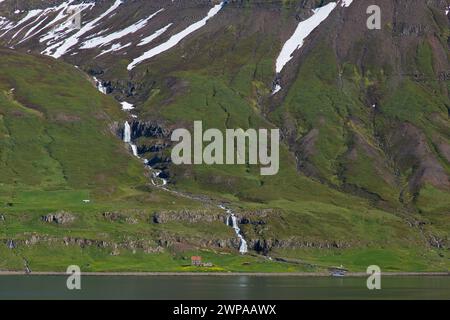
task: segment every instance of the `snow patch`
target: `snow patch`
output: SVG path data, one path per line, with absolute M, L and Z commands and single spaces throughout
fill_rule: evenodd
M 133 104 L 131 104 L 127 102 L 123 101 L 125 102 L 121 102 L 122 108 L 122 110 L 127 111 L 134 109 L 134 108 Z
M 39 23 L 29 30 L 22 40 L 20 41 L 23 42 L 31 38 L 40 33 L 45 29 L 54 25 L 54 23 L 55 23 L 60 20 L 66 16 L 65 11 L 74 0 L 69 0 L 58 5 L 60 6 L 47 8 L 43 14 L 43 15 L 49 12 L 52 12 L 59 11 L 56 17 L 51 21 L 36 31 L 34 31 L 34 30 L 47 20 L 48 16 L 47 16 Z M 78 6 L 73 6 L 76 7 Z
M 136 46 L 142 46 L 147 44 L 150 43 L 168 30 L 173 24 L 174 23 L 171 23 L 166 26 L 158 30 L 151 35 L 145 38 L 141 39 L 141 42 Z
M 44 10 L 38 9 L 37 10 L 33 10 L 29 11 L 25 17 L 20 20 L 0 36 L 1 37 L 8 33 L 10 31 L 22 25 L 42 12 Z M 21 29 L 12 37 L 14 37 L 23 29 Z
M 74 0 L 70 0 L 68 3 L 64 3 L 59 6 L 56 10 L 60 10 L 55 18 L 49 23 L 45 26 L 39 30 L 35 32 L 33 36 L 40 33 L 41 31 L 49 27 L 53 28 L 49 32 L 41 37 L 39 41 L 41 42 L 46 42 L 47 45 L 54 44 L 58 40 L 66 36 L 75 30 L 74 26 L 71 21 L 73 17 L 77 14 L 81 14 L 85 10 L 94 6 L 95 6 L 95 3 L 91 3 L 87 4 L 82 3 L 78 5 L 68 5 Z M 50 54 L 53 47 L 49 47 L 41 53 Z M 74 12 L 70 17 L 69 12 Z M 64 18 L 65 22 L 61 22 Z
M 192 33 L 205 26 L 208 20 L 215 16 L 223 7 L 224 1 L 219 4 L 214 6 L 208 13 L 206 17 L 199 21 L 191 25 L 184 30 L 174 35 L 167 41 L 148 51 L 136 59 L 128 65 L 127 69 L 131 70 L 135 67 L 142 62 L 162 53 L 174 47 L 182 40 Z
M 348 7 L 352 4 L 353 0 L 342 0 L 341 3 L 341 7 Z
M 332 2 L 324 6 L 313 10 L 313 15 L 309 18 L 299 23 L 299 24 L 294 33 L 291 37 L 284 45 L 279 56 L 278 57 L 276 63 L 276 72 L 280 73 L 288 62 L 293 58 L 293 53 L 302 47 L 306 38 L 325 20 L 336 7 L 336 2 Z
M 275 87 L 272 93 L 272 95 L 274 95 L 279 92 L 282 88 L 278 83 L 276 86 L 275 84 Z
M 85 25 L 77 32 L 68 38 L 46 49 L 43 53 L 44 54 L 51 56 L 55 58 L 59 58 L 65 54 L 74 46 L 79 42 L 79 38 L 88 32 L 96 27 L 98 22 L 110 14 L 115 10 L 122 4 L 122 0 L 116 0 L 114 4 L 102 14 L 98 17 Z M 57 49 L 52 53 L 50 52 L 54 49 Z
M 131 25 L 126 28 L 108 35 L 104 36 L 97 37 L 89 40 L 83 43 L 80 49 L 89 49 L 103 46 L 114 41 L 115 40 L 120 39 L 127 35 L 132 34 L 138 31 L 147 25 L 148 21 L 161 12 L 166 9 L 161 9 L 154 13 L 145 19 L 143 19 Z
M 121 43 L 114 44 L 109 48 L 111 49 L 104 50 L 98 55 L 94 58 L 96 58 L 108 53 L 113 52 L 119 51 L 127 47 L 131 46 L 132 43 L 131 42 L 124 45 L 121 45 Z

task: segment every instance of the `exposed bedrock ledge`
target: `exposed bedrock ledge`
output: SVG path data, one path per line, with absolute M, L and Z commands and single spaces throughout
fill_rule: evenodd
M 142 137 L 164 139 L 170 139 L 171 134 L 172 130 L 164 125 L 156 121 L 140 121 L 132 120 L 134 121 L 129 121 L 131 129 L 131 136 L 132 140 L 134 140 Z M 123 137 L 124 129 L 124 124 L 116 121 L 110 125 L 110 130 L 117 136 L 121 138 Z
M 171 163 L 171 158 L 168 156 L 160 156 L 158 155 L 148 159 L 148 164 L 153 167 L 157 165 L 160 167 L 168 164 Z M 161 177 L 163 178 L 162 175 Z
M 170 211 L 159 211 L 154 213 L 151 220 L 154 223 L 161 224 L 173 221 L 181 221 L 191 223 L 206 222 L 204 223 L 217 222 L 227 223 L 227 219 L 229 218 L 229 214 L 228 214 L 222 210 L 216 209 L 206 209 L 204 210 L 192 210 Z M 280 217 L 280 212 L 273 209 L 262 209 L 262 210 L 238 212 L 235 212 L 239 224 L 244 225 L 250 224 L 253 225 L 262 225 L 268 223 L 267 219 Z
M 225 223 L 227 218 L 227 214 L 219 211 L 215 212 L 211 212 L 210 210 L 184 210 L 180 211 L 162 211 L 154 213 L 151 220 L 154 223 L 158 224 L 162 224 L 173 221 L 181 221 L 191 223 L 205 222 L 207 223 L 219 221 Z
M 180 246 L 184 247 L 216 249 L 223 249 L 238 250 L 240 245 L 240 241 L 237 237 L 221 238 L 214 238 L 192 237 L 187 237 L 180 235 L 164 232 L 159 235 L 159 239 L 157 241 L 158 245 L 162 247 L 171 248 Z
M 51 213 L 41 217 L 41 220 L 44 222 L 51 223 L 55 223 L 60 225 L 64 225 L 72 223 L 75 219 L 74 215 L 68 212 L 61 211 L 56 213 Z
M 96 247 L 102 249 L 110 249 L 117 253 L 118 249 L 128 250 L 132 251 L 137 250 L 142 250 L 146 253 L 160 253 L 165 250 L 159 245 L 157 241 L 146 239 L 128 239 L 118 242 L 106 240 L 92 239 L 76 237 L 71 237 L 67 236 L 60 238 L 45 235 L 33 234 L 24 239 L 14 240 L 15 246 L 19 247 L 22 246 L 32 246 L 44 244 L 47 245 L 54 245 L 77 246 L 81 248 Z
M 152 153 L 160 152 L 164 150 L 169 147 L 170 147 L 170 144 L 168 143 L 155 143 L 157 144 L 149 145 L 143 144 L 138 146 L 138 151 L 140 154 L 149 152 Z
M 311 241 L 297 237 L 286 239 L 250 239 L 247 241 L 249 248 L 253 249 L 253 250 L 264 254 L 268 254 L 271 250 L 276 249 L 297 249 L 306 248 L 329 249 L 339 249 L 350 248 L 351 244 L 346 242 L 338 241 Z
M 131 129 L 132 138 L 135 139 L 141 137 L 147 137 L 165 139 L 170 139 L 171 134 L 172 130 L 168 128 L 163 124 L 159 123 L 155 121 L 134 121 L 130 123 Z

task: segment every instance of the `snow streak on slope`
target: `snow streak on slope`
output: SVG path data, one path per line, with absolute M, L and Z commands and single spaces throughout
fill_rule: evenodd
M 304 41 L 329 15 L 336 7 L 336 2 L 332 2 L 324 6 L 313 10 L 314 14 L 309 18 L 299 23 L 297 28 L 292 36 L 284 45 L 280 54 L 277 59 L 276 64 L 276 72 L 280 73 L 284 67 L 292 58 L 293 53 L 297 50 L 303 46 Z
M 141 41 L 138 45 L 138 46 L 142 46 L 147 44 L 150 43 L 168 30 L 173 24 L 174 23 L 169 23 L 168 25 L 156 31 L 151 35 L 141 40 Z
M 27 22 L 34 17 L 42 12 L 43 11 L 39 9 L 37 10 L 32 10 L 29 12 L 28 12 L 26 16 L 20 20 L 15 24 L 11 24 L 11 25 L 9 28 L 8 26 L 6 27 L 7 31 L 0 35 L 0 37 L 5 35 L 6 34 L 10 31 L 13 30 Z M 17 33 L 13 36 L 14 37 Z
M 31 10 L 24 19 L 30 20 L 35 17 L 38 16 L 35 20 L 32 21 L 25 25 L 16 32 L 12 37 L 13 40 L 22 30 L 23 30 L 37 21 L 41 16 L 43 12 L 43 11 L 39 9 L 37 10 Z
M 36 24 L 27 31 L 23 38 L 19 43 L 21 43 L 27 40 L 29 35 L 33 33 L 34 29 L 35 30 L 41 25 L 48 19 L 48 17 L 44 17 L 44 19 L 43 19 Z M 44 13 L 40 15 L 44 15 L 46 13 Z
M 108 53 L 119 51 L 130 46 L 131 46 L 132 43 L 131 42 L 124 45 L 120 44 L 122 43 L 113 44 L 109 49 L 105 50 L 104 50 L 99 54 L 94 58 L 96 58 Z
M 87 4 L 82 3 L 78 5 L 70 5 L 63 6 L 62 10 L 58 14 L 53 20 L 53 21 L 34 33 L 33 36 L 40 33 L 43 30 L 49 27 L 52 27 L 52 29 L 44 35 L 40 37 L 39 43 L 46 42 L 47 47 L 49 45 L 56 44 L 49 47 L 41 53 L 50 54 L 53 48 L 61 43 L 55 44 L 59 39 L 66 37 L 77 29 L 73 24 L 72 21 L 76 14 L 81 14 L 85 10 L 94 6 L 95 6 L 95 3 L 91 3 Z M 69 17 L 69 12 L 73 12 Z
M 126 28 L 108 35 L 104 36 L 97 37 L 89 40 L 83 43 L 80 49 L 89 49 L 103 46 L 114 41 L 115 40 L 123 38 L 125 36 L 136 32 L 147 25 L 148 21 L 161 12 L 165 9 L 161 9 L 154 13 L 147 18 L 141 20 Z
M 342 0 L 341 2 L 341 6 L 344 7 L 348 7 L 352 4 L 353 0 Z
M 35 31 L 34 30 L 47 20 L 48 16 L 47 16 L 39 23 L 30 29 L 24 37 L 19 43 L 21 43 L 31 38 L 40 33 L 44 30 L 48 28 L 53 27 L 56 22 L 58 22 L 67 16 L 68 16 L 68 13 L 66 13 L 66 10 L 69 6 L 74 0 L 69 0 L 69 1 L 61 3 L 59 6 L 46 9 L 45 12 L 58 12 L 58 13 L 54 19 L 46 24 L 42 27 Z M 83 3 L 82 5 L 74 6 L 73 7 L 79 9 L 77 10 L 81 10 L 85 5 Z
M 224 2 L 223 2 L 213 7 L 211 10 L 210 10 L 205 18 L 191 25 L 184 30 L 172 36 L 169 40 L 154 48 L 148 51 L 139 57 L 135 59 L 132 63 L 128 65 L 127 69 L 131 70 L 137 65 L 144 61 L 149 59 L 176 46 L 179 42 L 192 33 L 196 31 L 206 25 L 207 21 L 213 17 L 223 8 Z
M 114 4 L 100 16 L 83 26 L 79 31 L 68 38 L 46 49 L 43 53 L 51 56 L 55 58 L 59 58 L 66 53 L 74 46 L 79 42 L 79 38 L 91 30 L 95 28 L 97 23 L 115 10 L 122 4 L 122 0 L 116 0 Z M 55 52 L 51 53 L 52 49 L 56 49 Z
M 5 17 L 1 17 L 0 15 L 0 30 L 2 30 L 8 26 L 10 24 L 12 23 L 7 19 Z

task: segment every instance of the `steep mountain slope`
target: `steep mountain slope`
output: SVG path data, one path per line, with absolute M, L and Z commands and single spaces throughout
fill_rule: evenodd
M 23 189 L 43 189 L 47 190 L 64 189 L 85 189 L 101 195 L 112 197 L 123 192 L 122 187 L 128 188 L 144 183 L 143 171 L 137 162 L 130 161 L 128 154 L 108 128 L 115 121 L 119 120 L 121 116 L 114 101 L 97 93 L 95 89 L 82 72 L 68 65 L 54 63 L 53 59 L 34 57 L 15 53 L 10 50 L 2 50 L 0 63 L 1 71 L 0 79 L 1 99 L 1 131 L 2 137 L 1 160 L 1 184 Z
M 183 240 L 184 246 L 233 247 L 238 245 L 231 229 L 224 222 L 222 210 L 151 188 L 144 166 L 129 153 L 127 147 L 112 129 L 125 120 L 117 102 L 101 94 L 95 87 L 95 83 L 74 67 L 47 57 L 23 54 L 7 49 L 0 49 L 0 235 L 0 269 L 5 270 L 22 270 L 24 262 L 33 270 L 63 270 L 70 261 L 79 263 L 86 270 L 176 270 L 183 262 L 173 258 L 161 245 Z M 171 222 L 170 214 L 180 212 L 195 220 L 207 213 L 211 215 L 210 222 L 186 223 Z M 155 211 L 170 218 L 158 218 L 159 224 L 151 223 Z M 231 256 L 229 268 L 235 268 Z M 123 256 L 113 259 L 122 252 Z M 196 236 L 201 231 L 201 238 Z M 250 256 L 247 261 L 254 261 Z
M 449 142 L 448 47 L 449 25 L 445 10 L 447 1 L 376 1 L 382 10 L 382 30 L 368 30 L 366 25 L 368 1 L 230 1 L 222 6 L 206 1 L 59 1 L 45 2 L 5 0 L 0 6 L 0 42 L 20 50 L 46 54 L 78 66 L 87 73 L 101 80 L 101 89 L 118 100 L 133 104 L 136 108 L 119 116 L 128 116 L 132 129 L 132 138 L 141 157 L 147 158 L 152 166 L 163 170 L 163 176 L 169 178 L 170 188 L 231 202 L 238 209 L 244 235 L 251 249 L 273 256 L 308 259 L 319 264 L 343 263 L 359 271 L 372 262 L 392 270 L 424 270 L 448 268 L 448 248 L 450 220 L 449 173 Z M 259 176 L 259 169 L 252 166 L 174 166 L 170 160 L 170 131 L 178 127 L 192 128 L 193 120 L 203 120 L 204 128 L 282 128 L 283 138 L 279 175 L 269 177 Z M 305 37 L 302 46 L 282 68 L 277 67 L 281 52 L 290 38 L 296 41 L 303 32 Z M 81 27 L 63 21 L 81 9 Z M 187 230 L 176 232 L 179 244 L 185 244 L 193 235 Z M 199 239 L 206 235 L 205 227 L 197 226 Z M 114 127 L 118 136 L 122 135 L 122 127 Z M 190 241 L 195 248 L 203 246 L 197 241 Z
M 375 194 L 381 200 L 394 201 L 398 198 L 403 204 L 419 201 L 420 188 L 435 188 L 442 191 L 449 191 L 449 169 L 446 151 L 449 145 L 448 134 L 448 82 L 444 76 L 449 68 L 447 39 L 448 35 L 448 21 L 435 2 L 436 7 L 420 2 L 411 2 L 403 6 L 380 1 L 380 5 L 384 10 L 384 29 L 374 32 L 365 28 L 356 28 L 355 25 L 364 25 L 365 19 L 351 12 L 362 12 L 368 6 L 361 0 L 339 15 L 330 18 L 329 22 L 307 48 L 308 54 L 306 60 L 298 60 L 298 73 L 293 76 L 291 89 L 286 94 L 281 109 L 275 111 L 278 117 L 284 117 L 284 127 L 289 131 L 293 147 L 301 160 L 300 164 L 308 174 L 338 185 Z M 355 22 L 349 16 L 358 17 Z M 321 68 L 315 68 L 320 60 Z M 300 129 L 302 138 L 298 139 Z

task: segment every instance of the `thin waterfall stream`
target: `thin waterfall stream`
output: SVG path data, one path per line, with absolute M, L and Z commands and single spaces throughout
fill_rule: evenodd
M 202 197 L 198 197 L 173 190 L 167 187 L 169 181 L 161 176 L 163 172 L 150 166 L 148 160 L 140 157 L 137 145 L 133 143 L 132 127 L 128 121 L 125 120 L 122 139 L 124 143 L 128 144 L 134 156 L 142 160 L 145 165 L 151 170 L 151 181 L 152 185 L 165 191 L 205 203 L 207 201 Z M 239 251 L 242 255 L 248 252 L 248 248 L 247 243 L 238 225 L 238 220 L 235 214 L 231 209 L 226 207 L 222 203 L 217 206 L 228 213 L 226 220 L 226 225 L 232 227 L 240 241 L 239 247 Z M 94 77 L 94 79 L 97 89 L 104 94 L 107 94 L 107 90 L 102 84 L 101 80 Z M 126 102 L 122 102 L 122 106 L 126 105 L 127 107 L 122 109 L 125 111 L 133 110 L 132 105 Z M 136 121 L 137 116 L 133 114 L 131 115 Z
M 235 232 L 240 241 L 239 247 L 239 251 L 242 255 L 248 252 L 248 248 L 246 240 L 244 238 L 238 225 L 238 220 L 235 213 L 230 209 L 221 204 L 217 206 L 226 211 L 228 215 L 226 219 L 226 224 L 234 229 Z M 179 195 L 183 195 L 182 193 L 175 191 L 171 190 L 167 187 L 168 181 L 161 177 L 162 171 L 157 169 L 152 168 L 148 163 L 148 159 L 143 159 L 144 164 L 150 168 L 152 172 L 151 177 L 151 181 L 154 186 L 166 191 L 174 193 Z M 127 120 L 124 125 L 123 138 L 124 143 L 128 143 L 131 148 L 133 154 L 136 158 L 142 159 L 138 153 L 138 149 L 136 145 L 132 143 L 132 133 L 131 126 Z M 202 199 L 197 197 L 187 196 L 187 197 L 201 201 L 203 201 Z

